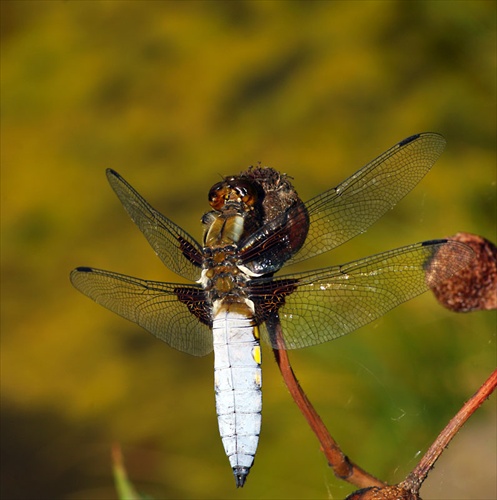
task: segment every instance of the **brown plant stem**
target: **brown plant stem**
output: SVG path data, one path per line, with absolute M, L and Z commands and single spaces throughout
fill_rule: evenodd
M 496 369 L 473 396 L 468 400 L 442 431 L 415 468 L 399 486 L 413 493 L 417 493 L 426 478 L 428 474 L 443 451 L 448 445 L 451 440 L 469 418 L 493 392 L 497 385 L 497 369 Z
M 278 318 L 276 317 L 266 323 L 270 333 L 275 339 L 278 349 L 273 349 L 276 360 L 284 381 L 292 397 L 318 439 L 321 445 L 321 449 L 326 457 L 328 463 L 337 477 L 346 481 L 358 487 L 362 488 L 370 486 L 386 486 L 383 482 L 371 475 L 355 464 L 343 453 L 337 443 L 330 434 L 319 416 L 308 399 L 296 378 L 290 364 L 287 352 L 285 349 L 281 325 Z

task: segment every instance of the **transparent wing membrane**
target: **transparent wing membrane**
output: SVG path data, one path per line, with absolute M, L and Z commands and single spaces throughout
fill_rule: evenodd
M 273 281 L 262 282 L 256 294 L 271 296 L 273 288 L 278 290 L 280 295 L 284 295 L 284 303 L 278 311 L 284 334 L 286 349 L 294 349 L 319 344 L 347 334 L 377 319 L 396 306 L 422 293 L 466 267 L 474 257 L 473 251 L 466 245 L 453 241 L 439 240 L 437 241 L 420 243 L 375 255 L 346 264 L 315 271 L 285 275 Z M 266 341 L 277 348 L 264 327 L 262 334 Z M 285 288 L 290 291 L 285 296 Z M 438 258 L 441 253 L 443 258 Z
M 177 274 L 192 281 L 196 281 L 200 277 L 201 255 L 202 249 L 196 240 L 174 223 L 157 211 L 140 195 L 115 171 L 108 169 L 107 174 L 108 181 L 131 218 L 142 232 L 158 256 L 167 267 Z
M 102 306 L 127 319 L 138 324 L 175 349 L 197 356 L 203 356 L 212 351 L 212 336 L 209 325 L 203 323 L 194 315 L 186 304 L 178 299 L 179 295 L 190 297 L 190 306 L 202 312 L 205 307 L 205 300 L 202 288 L 197 285 L 185 285 L 144 280 L 112 272 L 84 267 L 73 270 L 70 276 L 71 282 L 77 289 Z
M 296 263 L 328 251 L 340 245 L 363 232 L 389 210 L 393 208 L 403 197 L 413 189 L 428 172 L 444 150 L 447 141 L 440 135 L 433 133 L 423 133 L 408 138 L 400 142 L 375 159 L 337 186 L 309 200 L 306 204 L 310 222 L 310 227 L 305 243 L 298 253 L 290 259 L 288 263 Z

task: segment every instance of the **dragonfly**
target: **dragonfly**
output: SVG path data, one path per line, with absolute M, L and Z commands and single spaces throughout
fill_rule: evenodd
M 316 270 L 277 275 L 283 266 L 297 263 L 331 250 L 363 232 L 407 194 L 426 174 L 444 150 L 446 140 L 437 133 L 420 133 L 402 140 L 335 187 L 303 203 L 288 176 L 268 167 L 251 167 L 237 175 L 225 177 L 210 189 L 208 197 L 211 209 L 202 216 L 203 238 L 201 243 L 155 209 L 118 173 L 110 169 L 106 171 L 108 181 L 129 215 L 167 268 L 187 280 L 186 284 L 146 280 L 90 267 L 78 267 L 70 273 L 71 282 L 78 290 L 109 310 L 139 325 L 175 349 L 196 356 L 205 356 L 214 350 L 214 386 L 219 432 L 238 487 L 242 487 L 253 464 L 260 435 L 262 403 L 261 339 L 275 349 L 296 349 L 323 343 L 345 335 L 377 319 L 396 306 L 420 294 L 463 269 L 473 258 L 472 250 L 462 243 L 441 239 L 413 244 L 343 264 Z M 277 322 L 283 328 L 283 342 L 277 339 L 274 326 Z

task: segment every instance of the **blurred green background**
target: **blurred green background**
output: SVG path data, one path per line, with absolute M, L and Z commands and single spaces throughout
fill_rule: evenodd
M 237 490 L 218 435 L 213 393 L 213 356 L 197 359 L 174 351 L 143 331 L 86 299 L 70 286 L 68 274 L 77 265 L 90 265 L 150 279 L 175 281 L 179 279 L 161 265 L 106 183 L 104 168 L 113 167 L 162 212 L 200 239 L 200 216 L 208 209 L 207 190 L 224 175 L 234 174 L 259 161 L 291 175 L 303 200 L 333 186 L 390 146 L 413 133 L 430 130 L 444 134 L 448 149 L 422 184 L 369 231 L 335 251 L 302 265 L 300 269 L 336 264 L 406 244 L 466 231 L 496 240 L 496 7 L 495 1 L 369 2 L 245 2 L 73 1 L 2 1 L 1 105 L 2 339 L 1 347 L 2 499 L 115 499 L 110 462 L 110 445 L 120 441 L 130 477 L 138 489 L 156 498 L 342 498 L 355 488 L 334 478 L 314 438 L 284 387 L 269 349 L 264 350 L 264 402 L 262 434 L 256 462 L 243 490 Z M 441 429 L 496 365 L 496 312 L 457 314 L 442 309 L 428 293 L 355 333 L 331 343 L 290 353 L 296 374 L 312 402 L 346 453 L 365 469 L 387 481 L 399 481 L 410 471 Z M 424 498 L 496 498 L 496 396 L 475 414 L 443 456 L 421 491 Z

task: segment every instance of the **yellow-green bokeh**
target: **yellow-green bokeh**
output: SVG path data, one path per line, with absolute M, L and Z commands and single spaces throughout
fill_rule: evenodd
M 364 235 L 300 268 L 331 265 L 410 243 L 466 231 L 496 240 L 496 3 L 489 1 L 253 1 L 249 2 L 73 1 L 2 1 L 1 105 L 2 339 L 2 488 L 6 498 L 97 499 L 114 497 L 110 458 L 111 443 L 121 442 L 129 474 L 138 490 L 158 498 L 341 498 L 354 489 L 333 477 L 315 439 L 285 390 L 269 349 L 263 351 L 264 393 L 263 428 L 256 462 L 244 489 L 235 491 L 233 478 L 217 432 L 213 393 L 212 357 L 197 359 L 175 352 L 135 326 L 102 309 L 72 289 L 67 274 L 77 265 L 90 265 L 150 279 L 173 281 L 179 279 L 163 267 L 124 211 L 105 180 L 104 168 L 115 168 L 156 207 L 195 236 L 200 236 L 200 217 L 207 208 L 207 191 L 222 175 L 233 174 L 259 161 L 291 175 L 304 200 L 339 182 L 394 143 L 414 133 L 432 129 L 446 136 L 448 148 L 433 170 L 411 194 Z M 428 293 L 353 334 L 331 343 L 290 354 L 297 376 L 328 427 L 350 458 L 386 481 L 400 481 L 446 423 L 496 365 L 496 312 L 459 315 L 443 310 Z M 429 478 L 424 498 L 493 498 L 495 492 L 495 396 L 470 420 Z

